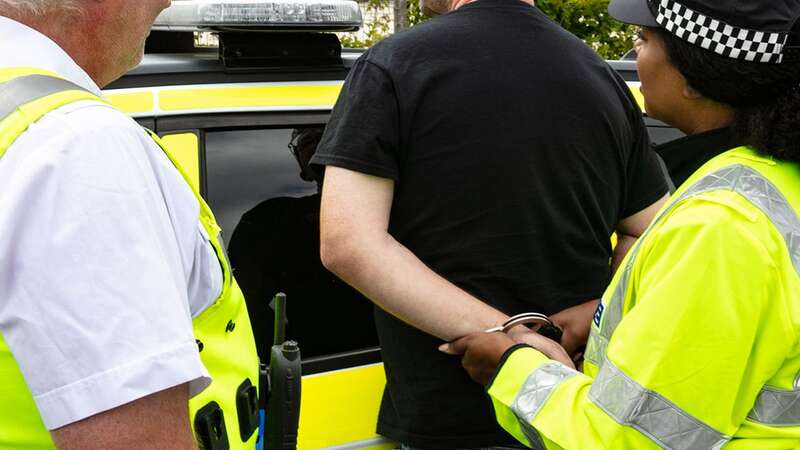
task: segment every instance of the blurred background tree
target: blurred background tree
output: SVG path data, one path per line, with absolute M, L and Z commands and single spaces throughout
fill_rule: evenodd
M 617 59 L 621 57 L 632 48 L 637 28 L 622 23 L 610 17 L 607 12 L 609 0 L 537 0 L 536 4 L 542 11 L 563 27 L 583 40 L 606 59 Z
M 359 32 L 341 33 L 339 35 L 342 46 L 348 48 L 367 48 L 394 32 L 393 25 L 393 4 L 395 0 L 367 0 L 365 1 L 359 1 L 362 11 L 364 22 L 364 26 Z
M 566 29 L 582 39 L 606 59 L 618 59 L 632 48 L 636 28 L 621 23 L 610 17 L 607 12 L 608 0 L 536 0 L 536 5 L 546 14 Z M 427 19 L 421 12 L 418 0 L 367 0 L 361 3 L 365 20 L 365 29 L 358 33 L 341 33 L 342 46 L 357 48 L 369 47 L 393 32 L 419 23 Z M 395 2 L 400 4 L 400 9 L 406 11 L 405 22 L 394 20 Z

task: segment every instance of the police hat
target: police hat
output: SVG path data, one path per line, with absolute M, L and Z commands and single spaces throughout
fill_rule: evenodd
M 688 42 L 727 57 L 748 61 L 765 63 L 800 62 L 800 40 L 792 32 L 800 17 L 800 0 L 611 0 L 608 10 L 611 16 L 623 22 L 650 27 L 662 27 L 676 36 Z

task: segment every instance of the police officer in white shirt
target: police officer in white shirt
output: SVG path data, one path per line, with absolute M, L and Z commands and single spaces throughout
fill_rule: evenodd
M 198 447 L 190 425 L 189 399 L 210 386 L 213 370 L 203 363 L 192 320 L 221 298 L 232 282 L 214 248 L 220 246 L 199 221 L 205 207 L 158 144 L 132 120 L 106 103 L 89 99 L 60 106 L 28 126 L 0 156 L 0 384 L 20 373 L 41 420 L 41 434 L 31 424 L 14 422 L 25 413 L 3 398 L 0 408 L 0 448 L 119 449 L 144 448 L 194 449 Z M 0 0 L 0 74 L 26 67 L 55 75 L 98 97 L 101 88 L 141 62 L 146 37 L 156 16 L 171 2 L 167 0 Z M 0 111 L 5 109 L 7 98 L 0 95 Z M 224 412 L 228 421 L 237 414 L 235 410 Z M 17 395 L 0 389 L 0 397 Z M 241 339 L 253 341 L 251 331 Z M 239 439 L 236 424 L 232 438 Z

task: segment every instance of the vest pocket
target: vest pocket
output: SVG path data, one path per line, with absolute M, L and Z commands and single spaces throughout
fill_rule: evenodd
M 240 435 L 242 442 L 247 442 L 259 425 L 259 410 L 258 391 L 256 387 L 252 385 L 251 380 L 247 379 L 237 388 L 236 402 L 240 431 Z
M 203 450 L 229 450 L 229 444 L 225 422 L 223 411 L 217 403 L 212 401 L 200 409 L 195 415 L 194 422 L 195 432 Z

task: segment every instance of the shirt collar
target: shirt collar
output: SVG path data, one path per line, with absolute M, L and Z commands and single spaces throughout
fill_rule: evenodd
M 676 186 L 680 186 L 684 181 L 709 160 L 724 152 L 740 145 L 732 128 L 726 127 L 705 132 L 699 134 L 686 136 L 654 147 L 655 151 L 662 157 Z
M 15 67 L 32 67 L 49 71 L 57 74 L 98 96 L 102 96 L 101 90 L 83 69 L 60 47 L 48 37 L 33 29 L 23 24 L 8 18 L 0 16 L 0 55 L 4 55 L 0 61 L 0 67 L 4 68 Z

